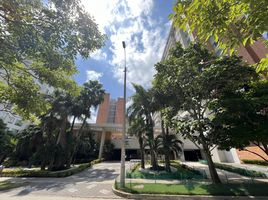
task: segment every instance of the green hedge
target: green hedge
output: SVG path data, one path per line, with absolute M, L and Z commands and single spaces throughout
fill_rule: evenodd
M 66 177 L 80 172 L 93 165 L 101 162 L 103 160 L 98 159 L 96 160 L 94 160 L 89 163 L 80 164 L 80 165 L 73 167 L 69 169 L 58 171 L 49 171 L 36 169 L 32 170 L 26 170 L 18 168 L 19 169 L 11 169 L 13 170 L 8 169 L 4 169 L 0 174 L 1 177 Z
M 216 168 L 217 168 L 231 172 L 233 172 L 244 176 L 258 178 L 266 178 L 266 175 L 264 173 L 255 171 L 253 170 L 249 170 L 241 168 L 235 167 L 232 166 L 219 163 L 214 163 Z
M 243 163 L 248 164 L 253 164 L 265 166 L 268 166 L 268 162 L 263 160 L 243 160 L 242 159 Z

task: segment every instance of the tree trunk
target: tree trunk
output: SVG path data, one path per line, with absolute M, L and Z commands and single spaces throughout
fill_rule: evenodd
M 41 170 L 45 170 L 45 166 L 46 166 L 44 161 L 42 161 L 41 164 Z
M 151 165 L 153 170 L 157 170 L 157 159 L 155 153 L 156 152 L 152 149 L 150 150 L 151 158 Z
M 71 165 L 74 159 L 74 157 L 77 151 L 77 142 L 74 144 L 73 151 L 71 153 L 70 157 L 67 162 L 67 167 L 69 168 Z M 80 141 L 79 140 L 80 138 L 83 130 L 86 123 L 86 121 L 87 117 L 85 115 L 85 118 L 83 120 L 82 125 L 77 133 L 76 137 L 75 135 L 77 141 Z M 73 124 L 74 126 L 75 117 L 72 123 L 72 126 L 71 131 L 73 128 Z
M 83 130 L 86 123 L 87 118 L 85 115 L 85 119 L 84 117 L 82 125 L 80 128 L 77 136 L 79 137 L 81 134 Z
M 165 152 L 165 167 L 167 172 L 171 172 L 170 163 L 170 156 L 168 152 Z
M 64 148 L 66 144 L 66 127 L 68 120 L 68 119 L 67 115 L 63 117 L 63 120 L 61 124 L 60 131 L 58 136 L 57 143 L 55 144 L 59 144 Z
M 170 158 L 169 153 L 165 151 L 164 153 L 165 161 L 165 168 L 167 172 L 171 172 L 170 163 Z M 162 117 L 163 116 L 161 112 L 161 124 L 162 134 L 164 138 L 168 133 L 168 129 L 166 126 L 166 132 L 165 129 L 165 125 L 164 121 Z
M 204 151 L 206 158 L 208 164 L 209 170 L 211 177 L 213 183 L 217 184 L 221 183 L 221 182 L 216 169 L 214 164 L 212 160 L 211 154 L 207 145 L 205 139 L 204 135 L 202 133 L 200 134 L 201 140 L 201 141 Z
M 73 129 L 76 118 L 76 116 L 74 116 L 71 127 L 71 133 L 73 133 Z
M 144 147 L 143 143 L 143 139 L 141 136 L 139 139 L 140 150 L 141 156 L 141 168 L 144 169 L 145 168 L 144 155 L 144 150 L 143 145 Z

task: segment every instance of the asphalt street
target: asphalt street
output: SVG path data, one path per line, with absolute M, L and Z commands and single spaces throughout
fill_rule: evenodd
M 35 199 L 40 200 L 53 199 L 62 199 L 66 200 L 71 199 L 85 199 L 83 198 L 92 199 L 119 199 L 121 198 L 113 194 L 112 190 L 112 186 L 114 183 L 114 179 L 119 175 L 120 169 L 120 162 L 103 162 L 93 166 L 93 167 L 83 171 L 83 172 L 64 178 L 10 178 L 11 181 L 18 182 L 26 182 L 28 183 L 24 186 L 7 191 L 0 191 L 0 200 L 17 199 Z

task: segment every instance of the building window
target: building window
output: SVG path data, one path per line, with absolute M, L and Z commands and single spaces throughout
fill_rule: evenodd
M 108 114 L 107 123 L 115 123 L 116 108 L 116 102 L 117 101 L 113 100 L 110 102 Z

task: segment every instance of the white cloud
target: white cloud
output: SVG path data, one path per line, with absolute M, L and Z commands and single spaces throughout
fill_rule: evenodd
M 143 85 L 145 87 L 149 87 L 154 74 L 155 73 L 154 66 L 161 58 L 166 41 L 170 23 L 166 24 L 165 26 L 153 18 L 152 13 L 154 5 L 154 0 L 101 0 L 97 1 L 93 0 L 82 0 L 83 5 L 84 4 L 87 11 L 94 16 L 102 31 L 108 30 L 111 46 L 108 47 L 112 54 L 108 61 L 113 66 L 112 70 L 113 76 L 117 79 L 119 83 L 123 83 L 124 52 L 122 46 L 122 41 L 126 42 L 127 65 L 128 71 L 127 75 L 128 87 L 131 88 L 131 82 Z M 107 61 L 107 55 L 101 56 L 96 56 L 96 57 Z
M 107 59 L 107 54 L 101 50 L 99 50 L 101 49 L 97 50 L 91 54 L 91 58 L 95 60 L 103 60 Z
M 104 74 L 91 70 L 87 70 L 86 73 L 87 77 L 87 81 L 92 80 L 96 80 L 100 81 L 100 79 L 103 75 Z

